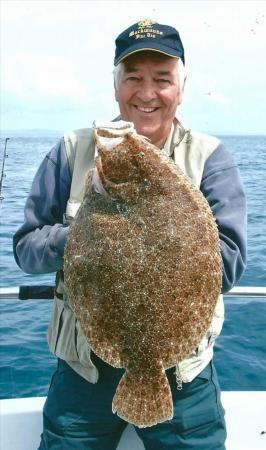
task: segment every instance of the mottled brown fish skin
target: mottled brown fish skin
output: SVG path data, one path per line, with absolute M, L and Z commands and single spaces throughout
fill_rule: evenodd
M 99 155 L 96 160 L 96 165 L 103 187 L 109 196 L 99 195 L 91 186 L 91 174 L 88 178 L 87 190 L 82 204 L 71 226 L 65 253 L 64 273 L 71 305 L 94 352 L 113 367 L 124 367 L 126 371 L 119 384 L 113 402 L 113 411 L 127 421 L 141 427 L 151 426 L 172 418 L 173 412 L 171 393 L 165 370 L 175 365 L 191 354 L 209 328 L 221 288 L 221 261 L 218 230 L 208 203 L 201 193 L 169 158 L 163 155 L 160 150 L 136 135 L 128 134 L 122 143 L 110 150 L 100 146 L 98 136 L 105 134 L 105 130 L 97 129 L 96 133 Z

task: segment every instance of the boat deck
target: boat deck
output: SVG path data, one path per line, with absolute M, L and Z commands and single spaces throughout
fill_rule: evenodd
M 230 391 L 228 392 L 222 392 L 222 399 L 226 414 L 228 435 L 226 450 L 266 450 L 266 391 Z M 46 397 L 37 397 L 35 398 L 9 399 L 0 401 L 1 414 L 0 415 L 0 446 L 1 450 L 36 450 L 38 447 L 42 425 L 42 408 Z M 122 437 L 117 450 L 144 450 L 142 443 L 136 434 L 133 427 L 129 425 L 126 429 Z

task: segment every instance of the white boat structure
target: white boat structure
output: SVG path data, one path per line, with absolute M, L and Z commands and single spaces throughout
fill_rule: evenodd
M 222 401 L 225 408 L 228 435 L 226 445 L 226 450 L 266 450 L 266 391 L 222 391 Z M 42 429 L 42 409 L 46 397 L 6 399 L 0 401 L 0 450 L 37 450 L 40 440 L 40 436 Z M 23 287 L 17 288 L 0 288 L 0 299 L 15 298 L 25 299 L 52 298 L 52 286 Z M 128 425 L 116 450 L 145 450 L 143 445 L 132 426 Z M 250 301 L 252 296 L 265 302 L 266 296 L 266 287 L 238 287 L 232 289 L 226 296 L 240 297 Z

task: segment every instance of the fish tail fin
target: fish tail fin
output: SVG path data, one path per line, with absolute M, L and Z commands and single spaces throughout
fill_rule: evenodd
M 113 399 L 112 408 L 113 412 L 126 421 L 135 425 L 141 428 L 152 426 L 173 418 L 173 408 L 172 397 L 169 383 L 162 365 L 161 370 L 154 376 L 142 376 L 128 372 L 125 373 L 120 381 Z

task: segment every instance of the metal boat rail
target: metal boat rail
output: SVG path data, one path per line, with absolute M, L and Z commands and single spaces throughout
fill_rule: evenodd
M 11 287 L 0 287 L 0 299 L 9 299 L 30 300 L 36 300 L 53 299 L 54 295 L 54 286 L 50 285 L 21 285 L 23 286 Z M 266 287 L 258 287 L 238 286 L 233 288 L 223 296 L 228 297 L 240 297 L 246 299 L 254 298 L 260 299 L 265 302 L 266 298 Z

